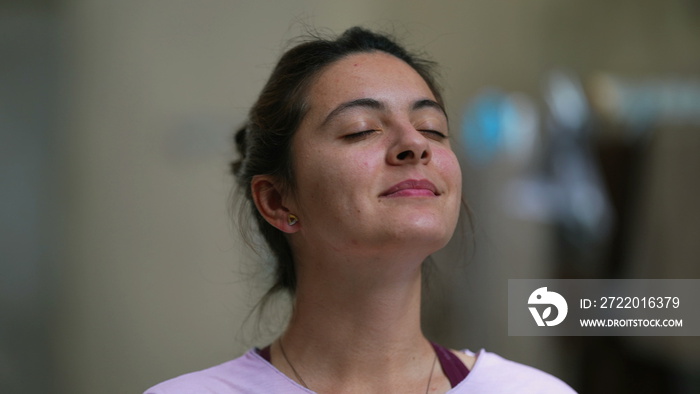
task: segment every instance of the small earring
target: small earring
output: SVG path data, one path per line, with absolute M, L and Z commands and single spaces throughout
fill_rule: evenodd
M 288 219 L 287 218 L 288 225 L 292 226 L 295 225 L 298 221 L 298 217 L 293 214 L 289 214 Z

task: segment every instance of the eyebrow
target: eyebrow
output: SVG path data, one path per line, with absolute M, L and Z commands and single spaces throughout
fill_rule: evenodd
M 447 114 L 444 107 L 439 103 L 433 100 L 429 99 L 423 99 L 423 100 L 416 101 L 412 107 L 412 110 L 418 110 L 424 108 L 433 108 L 438 110 L 442 113 L 447 117 Z
M 359 107 L 363 107 L 378 110 L 384 110 L 385 108 L 384 104 L 374 99 L 368 98 L 362 98 L 360 99 L 352 100 L 341 104 L 331 111 L 326 117 L 322 123 L 322 126 L 326 124 L 333 118 L 337 116 L 342 112 L 350 108 Z
M 332 110 L 326 117 L 320 125 L 325 125 L 341 113 L 348 109 L 358 107 L 362 107 L 377 110 L 385 110 L 386 106 L 380 101 L 370 98 L 359 98 L 361 99 L 352 100 L 341 104 Z M 417 101 L 412 105 L 411 110 L 418 110 L 424 108 L 433 108 L 438 110 L 446 116 L 447 116 L 446 112 L 442 105 L 435 101 L 430 99 L 422 99 Z

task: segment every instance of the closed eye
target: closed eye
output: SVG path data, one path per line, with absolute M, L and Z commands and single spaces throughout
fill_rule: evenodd
M 360 131 L 360 132 L 353 133 L 343 136 L 344 139 L 349 140 L 357 140 L 368 137 L 368 136 L 377 131 L 377 130 L 373 129 L 369 129 L 369 130 Z
M 436 130 L 427 129 L 418 130 L 422 133 L 429 134 L 432 138 L 436 138 L 441 140 L 447 138 L 447 135 L 441 132 Z

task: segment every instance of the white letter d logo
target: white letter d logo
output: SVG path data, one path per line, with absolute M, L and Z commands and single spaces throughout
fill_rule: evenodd
M 559 293 L 547 291 L 547 287 L 542 287 L 535 290 L 530 296 L 528 300 L 528 304 L 533 305 L 553 305 L 557 310 L 557 314 L 555 320 L 546 320 L 551 314 L 551 306 L 546 308 L 541 316 L 535 307 L 528 307 L 538 326 L 555 326 L 561 323 L 565 318 L 568 311 L 568 307 L 565 299 Z

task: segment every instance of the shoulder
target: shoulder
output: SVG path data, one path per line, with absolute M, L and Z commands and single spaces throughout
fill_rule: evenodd
M 488 352 L 482 349 L 476 356 L 476 360 L 471 371 L 465 380 L 455 387 L 455 393 L 466 392 L 495 393 L 507 392 L 530 393 L 576 393 L 573 389 L 561 380 L 547 373 L 535 368 L 506 359 L 494 353 Z M 474 353 L 467 351 L 462 351 L 469 355 Z
M 288 379 L 275 368 L 260 357 L 255 350 L 251 349 L 239 358 L 199 371 L 185 374 L 158 384 L 145 391 L 144 394 L 208 394 L 266 392 L 295 392 L 295 384 Z

